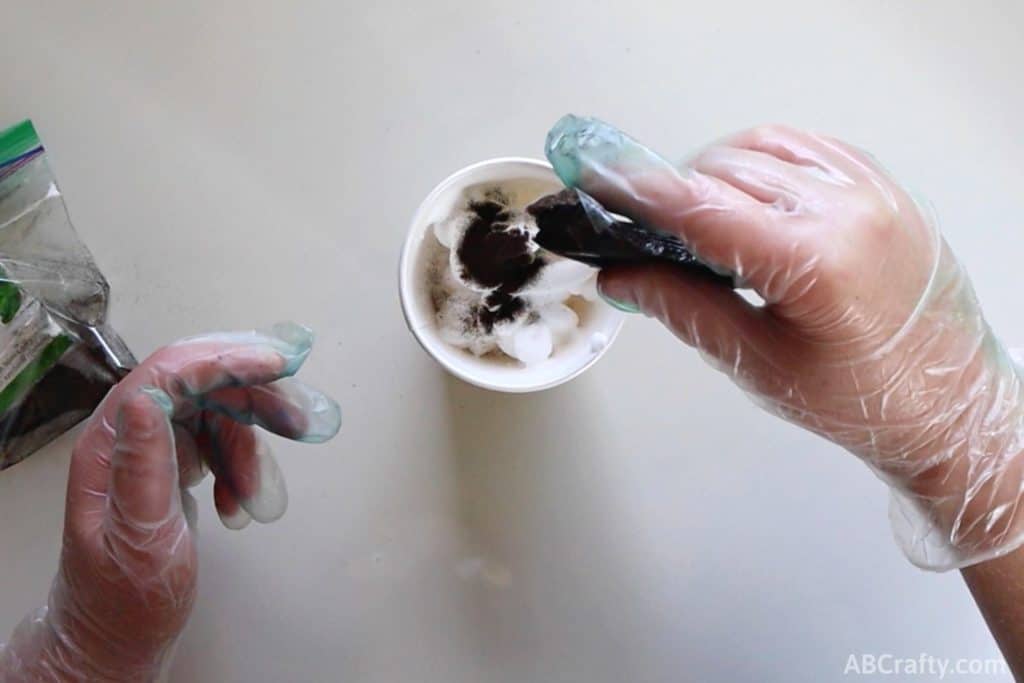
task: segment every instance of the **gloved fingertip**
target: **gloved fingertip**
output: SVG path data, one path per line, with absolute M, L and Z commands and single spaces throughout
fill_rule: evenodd
M 164 413 L 168 418 L 172 417 L 174 413 L 174 402 L 166 392 L 156 387 L 150 386 L 145 386 L 140 388 L 140 392 L 148 396 Z
M 577 187 L 584 183 L 584 174 L 589 170 L 601 169 L 620 157 L 624 151 L 636 145 L 631 138 L 617 128 L 598 119 L 569 114 L 560 119 L 549 132 L 546 141 L 546 155 L 560 179 L 567 187 Z
M 617 278 L 607 276 L 603 272 L 598 281 L 598 293 L 605 303 L 622 312 L 632 314 L 641 313 L 640 307 L 634 299 L 632 290 Z
M 291 321 L 283 321 L 272 326 L 272 334 L 276 337 L 298 349 L 307 349 L 312 346 L 314 338 L 314 333 L 310 328 Z
M 249 526 L 252 522 L 252 518 L 240 506 L 234 515 L 230 515 L 220 514 L 219 517 L 224 527 L 233 531 L 239 531 Z
M 314 340 L 314 334 L 311 329 L 293 322 L 282 322 L 274 325 L 271 330 L 271 336 L 282 343 L 275 348 L 285 357 L 285 365 L 282 371 L 282 376 L 292 376 L 296 374 L 311 352 Z
M 225 481 L 219 479 L 214 482 L 213 494 L 216 510 L 223 526 L 231 530 L 240 530 L 249 525 L 252 519 L 246 510 L 241 506 L 230 487 Z
M 583 127 L 583 119 L 572 114 L 567 114 L 560 119 L 550 130 L 547 136 L 545 146 L 545 154 L 558 176 L 567 187 L 576 187 L 580 179 L 581 171 L 576 140 L 576 132 Z
M 282 517 L 286 511 L 288 502 L 287 490 L 283 475 L 266 441 L 258 438 L 254 443 L 255 487 L 254 492 L 247 496 L 239 494 L 238 486 L 234 487 L 239 503 L 253 520 L 264 524 L 276 521 Z
M 155 439 L 162 440 L 168 439 L 171 428 L 169 420 L 173 413 L 173 403 L 168 395 L 160 389 L 148 386 L 141 388 L 124 399 L 117 412 L 117 447 L 128 448 L 133 455 L 141 443 L 149 443 Z M 160 413 L 153 410 L 155 406 Z
M 614 298 L 614 297 L 602 291 L 598 291 L 605 303 L 619 311 L 629 314 L 637 314 L 641 312 L 639 306 L 632 302 L 626 300 Z
M 218 516 L 223 526 L 228 529 L 234 531 L 239 531 L 249 526 L 252 521 L 251 517 L 241 506 L 237 506 L 233 513 L 228 513 L 218 510 Z
M 109 497 L 112 503 L 111 509 L 123 520 L 142 525 L 161 523 L 173 518 L 179 511 L 179 476 L 173 428 L 169 418 L 174 410 L 169 398 L 160 390 L 146 387 L 125 398 L 119 407 L 116 420 L 116 435 L 111 456 Z
M 342 412 L 339 404 L 327 395 L 318 392 L 312 398 L 308 411 L 304 416 L 307 422 L 304 430 L 297 440 L 304 443 L 323 443 L 333 438 L 340 430 L 342 422 Z

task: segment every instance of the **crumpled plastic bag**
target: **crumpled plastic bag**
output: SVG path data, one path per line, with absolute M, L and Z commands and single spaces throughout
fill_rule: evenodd
M 106 323 L 109 294 L 109 285 L 72 226 L 60 191 L 47 162 L 46 153 L 30 120 L 0 132 L 0 470 L 15 464 L 89 415 L 115 383 L 135 365 L 135 359 L 121 339 Z

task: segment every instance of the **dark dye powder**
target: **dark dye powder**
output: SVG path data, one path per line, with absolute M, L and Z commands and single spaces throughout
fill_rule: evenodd
M 57 364 L 47 372 L 23 399 L 0 416 L 0 443 L 4 443 L 4 452 L 0 454 L 0 470 L 13 465 L 90 414 L 120 377 L 103 364 L 104 360 L 100 355 L 84 346 L 76 346 L 66 353 Z
M 515 294 L 536 277 L 545 264 L 542 258 L 531 252 L 529 234 L 524 230 L 510 227 L 513 214 L 507 204 L 494 198 L 469 204 L 473 217 L 457 248 L 458 258 L 463 267 L 462 278 L 494 290 L 474 312 L 474 322 L 489 333 L 497 323 L 513 320 L 525 310 L 526 302 Z
M 525 310 L 526 304 L 524 299 L 497 291 L 488 296 L 483 303 L 474 312 L 474 321 L 487 332 L 491 332 L 497 323 L 513 320 Z

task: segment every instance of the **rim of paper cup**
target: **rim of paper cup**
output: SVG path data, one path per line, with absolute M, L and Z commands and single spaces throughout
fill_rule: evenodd
M 415 312 L 414 295 L 417 285 L 416 258 L 422 235 L 431 227 L 426 217 L 440 196 L 467 177 L 478 173 L 481 169 L 507 165 L 512 172 L 516 167 L 527 167 L 549 171 L 553 180 L 558 181 L 551 165 L 545 161 L 524 157 L 501 157 L 481 161 L 465 167 L 448 176 L 431 191 L 417 209 L 409 226 L 399 262 L 399 289 L 402 311 L 408 328 L 423 350 L 451 374 L 466 382 L 481 388 L 506 393 L 531 393 L 553 388 L 564 384 L 583 374 L 602 358 L 615 342 L 625 321 L 625 316 L 621 317 L 610 333 L 606 344 L 586 362 L 564 374 L 547 381 L 528 384 L 511 385 L 481 377 L 479 372 L 439 354 L 434 347 L 450 349 L 450 345 L 431 331 L 437 329 Z M 510 173 L 510 178 L 516 177 Z

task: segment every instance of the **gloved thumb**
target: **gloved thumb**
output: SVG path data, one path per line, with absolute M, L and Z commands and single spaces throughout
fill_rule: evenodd
M 145 387 L 125 399 L 117 411 L 115 430 L 115 441 L 111 459 L 109 495 L 109 507 L 110 521 L 138 528 L 154 529 L 182 514 L 179 486 L 179 475 L 173 429 L 170 418 L 173 413 L 173 403 L 167 394 L 157 388 Z
M 791 240 L 768 220 L 765 205 L 736 187 L 716 178 L 688 168 L 678 169 L 656 153 L 616 128 L 599 120 L 569 115 L 560 120 L 548 133 L 546 154 L 559 178 L 568 186 L 581 188 L 607 208 L 642 224 L 678 236 L 701 261 L 721 271 L 734 274 L 759 291 L 768 284 L 764 279 L 771 271 L 756 266 L 786 257 Z
M 749 302 L 733 290 L 710 278 L 700 276 L 670 265 L 609 268 L 602 271 L 599 278 L 599 292 L 607 302 L 620 310 L 631 313 L 643 313 L 660 321 L 685 343 L 699 350 L 705 359 L 746 388 L 758 387 L 762 393 L 770 393 L 770 387 L 759 386 L 780 376 L 779 369 L 771 367 L 766 355 L 768 348 L 779 343 L 782 333 L 766 310 Z

